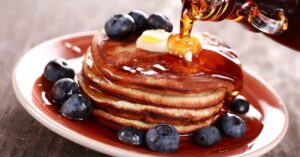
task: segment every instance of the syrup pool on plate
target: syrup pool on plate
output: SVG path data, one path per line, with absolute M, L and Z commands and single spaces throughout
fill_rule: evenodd
M 61 116 L 60 115 L 56 106 L 51 104 L 51 100 L 48 96 L 51 90 L 52 84 L 47 81 L 42 77 L 41 77 L 36 80 L 33 89 L 34 100 L 38 102 L 38 107 L 52 116 L 59 122 L 68 123 L 66 124 L 73 128 L 78 132 L 97 139 L 100 138 L 104 138 L 109 143 L 114 143 L 119 146 L 128 149 L 136 149 L 142 152 L 147 152 L 150 151 L 142 147 L 136 147 L 125 144 L 117 140 L 117 131 L 107 128 L 101 125 L 91 118 L 85 121 L 75 121 L 69 120 Z M 259 110 L 258 106 L 251 106 L 248 113 L 240 116 L 244 121 L 247 127 L 245 136 L 237 139 L 223 138 L 220 143 L 214 146 L 208 147 L 202 147 L 198 146 L 193 142 L 192 137 L 184 137 L 188 135 L 183 135 L 181 138 L 181 143 L 179 148 L 175 154 L 184 154 L 186 150 L 197 153 L 199 155 L 209 155 L 209 154 L 229 152 L 241 147 L 243 151 L 246 151 L 251 144 L 251 142 L 257 138 L 261 132 L 264 126 L 262 122 L 263 116 Z M 80 62 L 77 63 L 80 64 Z

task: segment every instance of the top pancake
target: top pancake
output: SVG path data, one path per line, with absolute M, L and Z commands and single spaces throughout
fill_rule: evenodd
M 229 49 L 214 38 L 208 38 L 208 44 L 210 48 L 204 48 L 198 56 L 194 56 L 192 62 L 187 62 L 183 59 L 166 53 L 155 53 L 146 51 L 136 48 L 135 42 L 137 38 L 133 38 L 125 41 L 115 41 L 110 39 L 103 33 L 99 33 L 95 35 L 92 47 L 92 56 L 98 69 L 109 79 L 116 81 L 124 85 L 128 84 L 160 89 L 174 90 L 187 93 L 201 92 L 214 90 L 222 88 L 229 92 L 229 93 L 235 90 L 240 90 L 242 86 L 242 82 L 243 74 L 239 62 Z

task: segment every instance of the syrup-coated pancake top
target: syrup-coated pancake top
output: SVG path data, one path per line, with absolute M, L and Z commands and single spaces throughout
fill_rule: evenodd
M 95 36 L 92 48 L 92 55 L 97 66 L 100 69 L 111 79 L 125 83 L 136 84 L 161 88 L 188 91 L 198 91 L 210 90 L 218 88 L 224 88 L 229 92 L 238 91 L 242 88 L 243 76 L 240 63 L 233 51 L 221 41 L 208 35 L 201 35 L 201 40 L 203 48 L 200 54 L 196 56 L 193 56 L 192 62 L 188 62 L 181 58 L 167 53 L 155 53 L 138 49 L 135 44 L 136 39 L 132 38 L 125 41 L 117 41 L 109 39 L 104 33 L 99 33 Z

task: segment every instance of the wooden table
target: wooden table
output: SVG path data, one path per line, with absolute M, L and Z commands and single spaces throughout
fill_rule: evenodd
M 112 0 L 74 0 L 70 1 L 64 0 L 2 0 L 0 6 L 0 98 L 0 157 L 32 156 L 105 156 L 98 153 L 73 143 L 57 135 L 46 128 L 33 119 L 22 107 L 16 98 L 12 89 L 11 79 L 13 67 L 24 53 L 34 46 L 44 41 L 60 35 L 88 30 L 102 29 L 106 19 L 115 13 L 128 12 L 134 9 L 140 9 L 146 11 L 147 13 L 162 12 L 169 16 L 174 23 L 178 23 L 180 4 L 180 0 L 153 0 L 149 1 L 133 0 Z M 270 157 L 277 156 L 299 156 L 300 144 L 300 94 L 299 90 L 300 86 L 300 53 L 295 52 L 284 47 L 274 42 L 260 34 L 251 33 L 244 30 L 237 24 L 227 21 L 219 23 L 202 23 L 196 26 L 195 31 L 206 31 L 219 36 L 225 40 L 238 51 L 243 64 L 251 69 L 258 74 L 270 84 L 278 93 L 288 107 L 290 115 L 290 126 L 287 134 L 282 142 L 272 151 L 265 155 Z

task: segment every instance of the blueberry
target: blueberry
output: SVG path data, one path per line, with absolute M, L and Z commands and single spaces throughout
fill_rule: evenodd
M 80 94 L 74 94 L 76 95 L 72 95 L 68 100 L 64 102 L 60 110 L 60 112 L 63 116 L 73 120 L 83 120 L 87 119 L 90 115 L 92 110 L 92 104 L 88 97 L 85 96 Z
M 119 129 L 118 135 L 118 139 L 123 142 L 128 144 L 137 145 L 143 145 L 144 143 L 144 136 L 145 136 L 144 132 L 141 131 L 133 127 L 127 126 L 129 127 L 125 127 L 120 130 Z
M 58 80 L 53 86 L 51 91 L 51 95 L 54 102 L 58 104 L 62 104 L 70 97 L 74 94 L 79 94 L 80 92 L 80 88 L 78 84 L 73 80 L 69 78 L 65 78 Z
M 46 66 L 44 70 L 44 71 L 43 75 L 45 79 L 53 83 L 54 83 L 59 80 L 63 78 L 74 78 L 75 74 L 74 70 L 70 67 L 68 65 L 66 61 L 67 60 L 61 59 L 57 59 L 50 61 Z
M 177 150 L 179 146 L 180 140 L 179 134 L 175 127 L 165 124 L 159 124 L 161 125 L 157 125 L 147 131 L 146 136 L 146 143 L 149 149 L 153 150 L 154 151 L 163 152 L 167 153 L 176 151 Z
M 173 28 L 173 26 L 169 19 L 164 15 L 160 13 L 157 13 L 150 15 L 148 19 L 147 20 L 148 23 L 152 29 L 163 29 L 168 32 L 172 32 Z
M 128 14 L 134 19 L 136 26 L 136 31 L 137 33 L 141 33 L 147 29 L 148 27 L 148 23 L 147 21 L 148 15 L 143 12 L 139 10 L 135 10 L 133 11 L 132 11 Z
M 230 107 L 231 111 L 238 113 L 247 113 L 249 110 L 249 106 L 250 106 L 248 101 L 244 98 L 237 98 L 231 103 Z
M 209 126 L 198 130 L 195 134 L 195 139 L 196 143 L 202 146 L 212 146 L 218 143 L 221 139 L 221 135 L 218 129 L 214 126 Z
M 246 130 L 246 126 L 244 120 L 234 115 L 230 115 L 226 114 L 222 116 L 218 119 L 218 126 L 220 131 L 226 136 L 232 138 L 239 138 L 245 135 Z
M 119 14 L 115 15 L 111 18 L 105 23 L 105 30 L 108 37 L 112 39 L 123 39 L 128 37 L 132 34 L 133 34 L 136 28 L 136 25 L 133 18 L 131 16 L 124 14 Z

